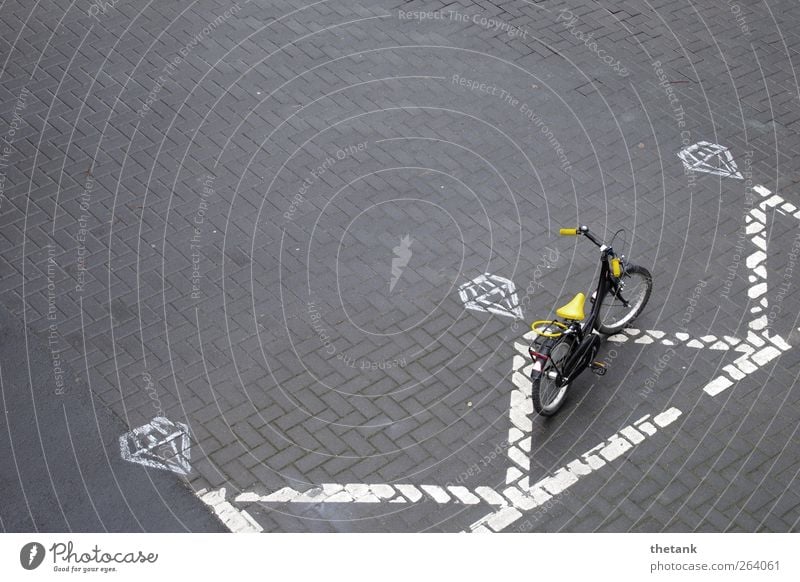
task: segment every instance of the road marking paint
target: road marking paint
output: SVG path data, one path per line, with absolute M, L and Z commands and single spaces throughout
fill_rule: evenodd
M 382 499 L 388 499 L 394 496 L 394 489 L 388 485 L 384 484 L 374 484 L 370 486 L 371 491 L 378 497 Z
M 748 297 L 757 303 L 750 310 L 755 317 L 748 323 L 748 337 L 734 349 L 742 354 L 733 363 L 722 367 L 723 373 L 712 379 L 702 389 L 712 397 L 723 392 L 745 377 L 776 358 L 792 347 L 785 339 L 777 334 L 772 334 L 768 328 L 769 319 L 766 313 L 769 307 L 768 294 L 768 275 L 766 270 L 767 244 L 765 236 L 767 224 L 767 209 L 788 204 L 781 196 L 774 194 L 762 185 L 755 185 L 752 190 L 763 198 L 761 202 L 754 206 L 745 217 L 746 226 L 746 234 L 756 248 L 745 260 L 745 264 L 750 271 Z
M 480 486 L 476 487 L 475 491 L 487 504 L 492 505 L 503 505 L 507 502 L 500 494 L 490 487 L 486 486 Z
M 569 488 L 579 480 L 622 456 L 644 440 L 675 421 L 682 413 L 674 407 L 652 418 L 646 415 L 546 478 L 529 487 L 529 481 L 532 422 L 530 416 L 533 411 L 529 377 L 533 364 L 529 363 L 528 346 L 514 341 L 515 352 L 512 362 L 512 390 L 509 409 L 508 456 L 511 464 L 506 473 L 506 487 L 501 495 L 488 486 L 477 487 L 474 492 L 463 486 L 364 484 L 326 484 L 301 492 L 287 487 L 263 497 L 254 493 L 241 493 L 236 502 L 345 502 L 374 503 L 382 501 L 393 503 L 417 502 L 425 499 L 440 503 L 476 504 L 481 502 L 500 507 L 471 526 L 470 531 L 481 532 L 500 531 L 521 517 L 520 509 L 527 511 Z M 625 343 L 631 337 L 636 344 L 681 345 L 695 349 L 732 350 L 742 354 L 733 363 L 722 368 L 725 374 L 711 380 L 703 389 L 713 397 L 792 347 L 782 337 L 768 334 L 766 315 L 761 315 L 749 323 L 750 330 L 745 340 L 730 336 L 719 337 L 709 334 L 695 338 L 684 332 L 668 333 L 662 330 L 627 329 L 608 338 L 610 342 Z M 748 296 L 759 301 L 751 311 L 756 315 L 767 309 L 766 239 L 759 234 L 766 228 L 766 209 L 783 203 L 786 209 L 796 209 L 761 185 L 752 189 L 766 199 L 746 216 L 747 232 L 757 250 L 745 259 L 751 272 Z M 513 282 L 487 273 L 461 286 L 458 293 L 467 308 L 521 318 L 523 313 L 519 307 Z M 529 341 L 537 337 L 532 331 L 522 337 Z M 732 169 L 736 168 L 731 157 Z
M 521 483 L 504 489 L 503 494 L 510 504 L 488 514 L 472 524 L 468 531 L 487 533 L 501 531 L 522 517 L 520 510 L 528 511 L 545 503 L 554 496 L 560 494 L 579 481 L 622 455 L 657 432 L 655 426 L 648 422 L 649 415 L 621 429 L 607 440 L 586 452 L 579 458 L 568 463 L 563 467 L 529 487 Z M 661 429 L 667 427 L 680 417 L 681 411 L 673 407 L 657 415 L 652 421 Z M 644 435 L 635 428 L 648 427 Z
M 344 486 L 345 491 L 352 496 L 352 501 L 362 503 L 377 503 L 381 499 L 372 493 L 369 484 L 361 483 L 352 483 Z M 323 502 L 329 500 L 329 496 L 322 499 L 313 499 L 313 502 Z M 304 501 L 303 497 L 301 496 L 292 500 L 293 502 Z
M 252 492 L 242 492 L 234 499 L 238 503 L 372 503 L 388 502 L 395 503 L 418 502 L 424 500 L 442 504 L 452 503 L 470 505 L 484 502 L 490 505 L 505 505 L 509 502 L 501 496 L 492 494 L 480 487 L 473 491 L 463 486 L 416 485 L 404 484 L 376 484 L 354 483 L 346 484 L 324 483 L 301 492 L 288 486 L 269 494 L 262 495 Z
M 646 438 L 640 432 L 636 430 L 631 426 L 626 427 L 619 432 L 625 437 L 635 445 L 643 441 Z
M 560 468 L 550 477 L 540 480 L 537 484 L 550 494 L 552 495 L 556 495 L 562 492 L 578 481 L 579 477 L 571 472 L 568 468 Z
M 633 444 L 619 436 L 615 435 L 606 446 L 601 449 L 599 453 L 605 460 L 609 462 L 621 456 L 626 452 L 633 447 Z
M 662 330 L 641 330 L 634 328 L 628 328 L 619 333 L 612 335 L 607 338 L 609 342 L 621 344 L 632 338 L 637 338 L 632 341 L 637 344 L 658 344 L 672 346 L 681 345 L 696 349 L 729 350 L 742 341 L 738 338 L 727 336 L 721 338 L 711 335 L 699 337 L 692 337 L 688 333 L 680 332 L 669 333 Z
M 483 312 L 487 312 L 519 319 L 524 317 L 517 297 L 515 285 L 511 280 L 495 275 L 485 273 L 470 281 L 461 285 L 458 291 L 465 308 Z
M 514 507 L 507 506 L 489 515 L 486 524 L 490 529 L 492 531 L 500 531 L 515 521 L 522 517 L 522 513 Z
M 739 172 L 731 153 L 727 147 L 705 141 L 701 141 L 681 149 L 677 155 L 682 161 L 686 169 L 740 180 L 744 177 Z
M 508 467 L 506 474 L 506 483 L 513 483 L 525 475 L 518 468 L 514 467 Z
M 528 346 L 519 342 L 514 342 L 514 347 L 517 353 L 512 360 L 512 379 L 513 389 L 510 397 L 509 416 L 511 424 L 507 440 L 508 446 L 507 455 L 512 464 L 511 468 L 507 470 L 506 483 L 510 484 L 518 480 L 523 475 L 516 467 L 520 467 L 527 473 L 530 469 L 529 454 L 531 443 L 533 405 L 531 391 L 530 370 L 532 366 L 528 352 Z M 536 336 L 530 331 L 524 338 L 529 340 Z
M 452 499 L 441 487 L 433 485 L 421 485 L 421 488 L 427 493 L 438 503 L 446 503 Z
M 191 472 L 190 457 L 190 444 L 189 429 L 186 424 L 172 421 L 164 417 L 154 417 L 151 422 L 136 428 L 124 434 L 119 437 L 120 456 L 123 460 L 149 467 L 170 471 L 180 475 L 186 475 Z
M 526 495 L 523 491 L 516 487 L 508 487 L 503 492 L 504 496 L 511 501 L 511 505 L 516 508 L 527 511 L 536 507 L 536 503 L 530 495 Z
M 682 413 L 678 409 L 673 407 L 663 412 L 658 415 L 653 419 L 655 423 L 658 427 L 663 428 L 674 422 Z
M 416 502 L 422 499 L 423 495 L 418 488 L 413 485 L 400 484 L 396 486 L 399 492 L 412 502 Z
M 481 499 L 468 490 L 465 486 L 451 486 L 447 489 L 464 504 L 477 504 L 481 502 Z
M 226 488 L 223 487 L 216 491 L 207 491 L 205 488 L 197 492 L 197 496 L 210 507 L 223 523 L 231 532 L 238 533 L 253 533 L 262 532 L 263 529 L 253 517 L 245 510 L 238 509 L 226 500 Z
M 634 426 L 643 432 L 648 435 L 652 435 L 656 432 L 656 428 L 649 422 L 650 415 L 647 414 L 640 419 L 634 423 Z
M 704 391 L 710 395 L 710 396 L 714 396 L 725 390 L 730 387 L 734 383 L 730 379 L 724 376 L 719 376 L 711 381 L 704 387 Z M 740 373 L 740 377 L 744 377 L 744 374 Z

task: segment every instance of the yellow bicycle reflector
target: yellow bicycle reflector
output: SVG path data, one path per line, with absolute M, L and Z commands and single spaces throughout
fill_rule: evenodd
M 561 336 L 564 330 L 568 329 L 567 325 L 555 320 L 538 320 L 531 323 L 531 330 L 535 333 L 540 336 L 552 338 Z
M 559 230 L 559 234 L 563 236 L 576 236 L 578 232 L 578 228 L 562 228 Z
M 620 259 L 615 257 L 611 259 L 611 269 L 612 273 L 616 278 L 620 277 L 622 272 L 621 263 Z

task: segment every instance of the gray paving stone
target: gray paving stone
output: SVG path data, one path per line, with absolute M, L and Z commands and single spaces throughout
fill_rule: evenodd
M 798 40 L 779 31 L 766 11 L 748 10 L 746 36 L 726 7 L 698 7 L 702 18 L 661 0 L 645 11 L 635 3 L 575 2 L 577 29 L 626 66 L 624 78 L 598 60 L 557 18 L 562 4 L 383 1 L 373 6 L 357 0 L 311 6 L 280 23 L 273 21 L 294 8 L 283 2 L 251 3 L 213 29 L 170 74 L 164 64 L 229 5 L 203 0 L 167 26 L 184 7 L 130 0 L 99 19 L 71 67 L 66 68 L 88 25 L 84 13 L 73 7 L 49 45 L 47 39 L 68 6 L 37 8 L 0 79 L 1 116 L 6 128 L 23 85 L 30 90 L 0 213 L 0 300 L 38 333 L 47 332 L 47 244 L 56 246 L 58 328 L 66 360 L 85 374 L 85 361 L 93 391 L 123 419 L 152 419 L 154 405 L 140 387 L 144 370 L 152 375 L 168 414 L 185 416 L 198 440 L 190 486 L 273 491 L 290 483 L 453 479 L 508 435 L 513 343 L 510 318 L 465 310 L 456 287 L 486 271 L 512 279 L 522 295 L 545 247 L 559 249 L 558 260 L 525 307 L 525 321 L 551 311 L 595 274 L 594 250 L 547 232 L 578 221 L 609 232 L 628 229 L 628 254 L 652 270 L 657 283 L 652 301 L 636 326 L 675 331 L 700 279 L 707 282 L 687 332 L 745 336 L 751 304 L 747 303 L 748 272 L 738 271 L 730 297 L 720 295 L 745 209 L 743 183 L 704 174 L 689 188 L 677 155 L 682 133 L 652 61 L 661 60 L 693 140 L 720 141 L 744 168 L 744 151 L 753 150 L 753 180 L 792 200 L 800 117 L 788 53 Z M 568 501 L 546 514 L 526 513 L 535 531 L 796 530 L 799 509 L 793 493 L 799 458 L 790 446 L 799 402 L 794 385 L 799 363 L 795 349 L 713 399 L 701 392 L 733 354 L 679 347 L 654 392 L 637 396 L 666 346 L 625 344 L 604 379 L 586 374 L 574 383 L 564 409 L 554 420 L 532 419 L 531 479 L 544 477 L 644 415 L 675 406 L 684 412 L 678 421 L 572 487 Z M 259 505 L 252 511 L 266 531 L 461 531 L 480 517 L 478 510 L 426 504 L 401 512 L 320 504 L 290 511 Z M 415 22 L 398 18 L 398 10 L 442 9 L 494 17 L 522 28 L 527 35 L 513 38 L 473 22 Z M 454 74 L 504 88 L 539 114 L 562 146 L 573 170 L 563 172 L 558 154 L 535 122 L 498 97 L 452 84 Z M 769 267 L 772 301 L 776 278 L 786 269 L 796 219 L 774 213 L 770 218 Z M 87 168 L 96 180 L 88 213 L 87 290 L 74 292 L 78 272 L 76 237 Z M 393 292 L 388 291 L 395 248 L 409 234 L 412 254 Z M 13 2 L 0 11 L 0 29 L 14 39 L 19 17 L 32 9 Z M 471 486 L 503 482 L 508 460 L 492 464 Z M 201 224 L 196 224 L 204 175 L 215 175 Z M 781 14 L 784 29 L 798 18 L 797 7 L 778 1 L 772 11 Z M 161 74 L 165 85 L 143 118 L 137 114 Z M 360 364 L 407 359 L 401 368 L 364 370 Z M 773 330 L 788 336 L 799 322 L 782 316 Z M 309 296 L 317 306 L 324 335 L 310 320 Z M 192 270 L 198 266 L 201 297 L 192 298 Z M 784 315 L 800 308 L 790 292 L 784 300 Z M 294 198 L 306 180 L 309 186 L 287 220 Z M 388 14 L 321 33 L 323 27 Z M 346 147 L 367 142 L 362 150 L 336 157 Z M 199 252 L 193 258 L 192 238 L 198 225 Z

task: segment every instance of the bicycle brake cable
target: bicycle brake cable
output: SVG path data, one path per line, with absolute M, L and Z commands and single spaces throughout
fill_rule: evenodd
M 618 253 L 618 256 L 624 254 L 625 248 L 627 244 L 626 229 L 624 228 L 619 228 L 614 234 L 609 245 L 613 248 L 614 241 L 621 232 L 625 235 L 622 239 L 622 250 Z

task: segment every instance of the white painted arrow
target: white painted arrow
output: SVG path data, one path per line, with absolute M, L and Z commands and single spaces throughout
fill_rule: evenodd
M 235 497 L 236 503 L 413 503 L 422 502 L 470 504 L 484 503 L 498 508 L 474 523 L 469 531 L 482 532 L 500 531 L 521 517 L 521 512 L 535 508 L 628 451 L 648 437 L 675 421 L 681 414 L 680 410 L 671 408 L 656 416 L 651 422 L 648 415 L 617 432 L 604 442 L 537 483 L 529 486 L 530 470 L 529 454 L 532 446 L 532 407 L 530 377 L 531 365 L 527 344 L 515 342 L 515 354 L 512 361 L 512 389 L 509 410 L 508 456 L 510 463 L 506 473 L 506 486 L 501 494 L 489 487 L 477 487 L 473 490 L 460 486 L 355 483 L 345 484 L 326 483 L 301 492 L 288 486 L 266 496 L 246 491 Z M 800 210 L 762 186 L 753 189 L 763 200 L 746 215 L 746 232 L 756 249 L 746 260 L 746 267 L 751 270 L 748 298 L 759 301 L 750 311 L 756 317 L 749 323 L 747 338 L 709 335 L 694 337 L 682 332 L 630 329 L 610 337 L 609 341 L 617 343 L 651 344 L 717 350 L 731 350 L 742 354 L 732 363 L 722 368 L 724 372 L 703 386 L 706 393 L 714 397 L 792 347 L 779 335 L 770 333 L 768 329 L 767 273 L 765 264 L 767 245 L 765 235 L 767 209 L 778 208 L 800 219 Z M 504 315 L 518 316 L 514 283 L 497 277 L 492 289 L 462 286 L 462 299 L 467 303 L 481 300 L 470 308 L 498 312 L 495 304 L 491 309 L 487 303 L 494 293 L 511 302 L 502 309 Z M 203 499 L 228 517 L 227 522 L 232 531 L 253 531 L 254 523 L 249 514 L 233 515 L 237 510 L 226 500 L 224 488 L 217 492 L 204 492 Z M 531 332 L 522 337 L 527 340 L 534 339 Z M 497 286 L 503 287 L 504 293 L 497 293 Z M 479 282 L 485 287 L 489 279 Z

